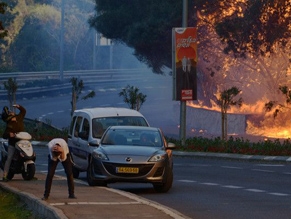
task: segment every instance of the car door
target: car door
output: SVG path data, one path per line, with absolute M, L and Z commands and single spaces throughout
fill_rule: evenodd
M 78 143 L 80 148 L 80 152 L 81 152 L 79 155 L 80 165 L 83 170 L 87 170 L 88 164 L 88 160 L 92 150 L 88 143 L 89 139 L 90 129 L 89 117 L 88 119 L 85 115 L 82 119 L 79 130 L 80 131 L 78 137 Z
M 69 147 L 70 151 L 75 167 L 81 171 L 85 171 L 87 167 L 86 162 L 87 164 L 87 160 L 88 152 L 84 147 L 84 140 L 85 142 L 84 135 L 84 125 L 83 127 L 84 116 L 82 115 L 78 115 L 73 117 L 69 135 L 68 142 Z M 81 136 L 83 137 L 81 139 L 80 135 Z

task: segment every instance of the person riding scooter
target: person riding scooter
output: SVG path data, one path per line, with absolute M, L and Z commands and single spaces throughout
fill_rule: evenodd
M 15 149 L 15 145 L 18 140 L 19 139 L 15 138 L 16 133 L 25 131 L 24 130 L 24 118 L 26 114 L 26 109 L 20 105 L 16 104 L 12 106 L 20 110 L 19 114 L 15 114 L 14 112 L 9 110 L 10 109 L 6 106 L 4 107 L 2 111 L 2 118 L 5 123 L 6 121 L 6 127 L 3 136 L 4 139 L 8 139 L 8 145 L 9 143 L 8 150 L 8 155 L 7 159 L 5 163 L 3 174 L 3 181 L 7 182 L 8 180 L 7 176 L 10 166 L 14 153 Z

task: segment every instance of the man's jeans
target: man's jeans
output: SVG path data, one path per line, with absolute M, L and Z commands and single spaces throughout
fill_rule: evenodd
M 55 172 L 57 166 L 60 161 L 59 160 L 55 161 L 50 158 L 50 155 L 48 155 L 48 171 L 46 179 L 45 188 L 44 197 L 48 197 L 49 196 L 52 184 L 52 182 Z M 66 176 L 67 176 L 67 180 L 68 190 L 69 196 L 74 195 L 74 181 L 72 169 L 72 164 L 70 154 L 67 154 L 67 158 L 65 161 L 61 162 L 65 170 Z

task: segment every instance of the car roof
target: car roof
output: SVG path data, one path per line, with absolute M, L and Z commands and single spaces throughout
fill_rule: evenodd
M 117 129 L 124 130 L 130 130 L 134 129 L 136 130 L 151 131 L 159 131 L 160 129 L 156 127 L 140 126 L 112 126 L 108 128 L 111 129 L 115 129 L 119 130 Z
M 95 108 L 86 108 L 74 111 L 74 114 L 78 115 L 82 113 L 86 113 L 90 115 L 93 118 L 100 117 L 104 117 L 123 116 L 139 116 L 144 117 L 142 114 L 135 110 L 130 109 L 126 108 L 116 107 L 97 107 Z

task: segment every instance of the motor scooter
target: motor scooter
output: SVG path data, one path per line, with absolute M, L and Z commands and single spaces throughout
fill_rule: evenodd
M 7 175 L 7 179 L 10 180 L 14 177 L 14 174 L 22 174 L 23 179 L 26 180 L 30 180 L 34 178 L 35 172 L 35 162 L 36 156 L 31 143 L 30 141 L 32 137 L 29 133 L 25 132 L 18 132 L 20 133 L 16 133 L 16 138 L 20 140 L 16 142 L 15 149 L 15 150 L 13 158 L 10 167 L 9 171 Z M 1 155 L 1 159 L 0 166 L 3 171 L 4 169 L 5 163 L 7 159 L 8 153 L 8 141 L 1 141 L 0 148 Z

